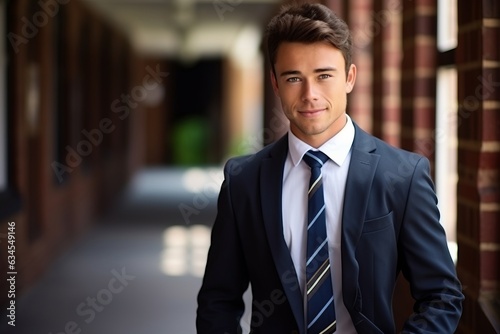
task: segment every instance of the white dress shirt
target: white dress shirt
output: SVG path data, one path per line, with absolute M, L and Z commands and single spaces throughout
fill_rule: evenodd
M 323 185 L 326 210 L 326 223 L 335 307 L 337 322 L 337 333 L 348 334 L 355 334 L 356 331 L 349 314 L 343 302 L 342 294 L 341 237 L 342 213 L 347 175 L 351 157 L 351 151 L 355 130 L 350 117 L 346 114 L 347 120 L 346 124 L 342 130 L 318 149 L 330 158 L 322 168 Z M 290 130 L 288 136 L 289 151 L 284 168 L 282 201 L 283 221 L 283 228 L 284 238 L 288 246 L 299 281 L 300 287 L 304 297 L 304 304 L 305 314 L 307 314 L 307 299 L 304 293 L 306 267 L 305 263 L 307 235 L 307 192 L 310 176 L 310 168 L 302 159 L 303 155 L 309 150 L 313 148 L 296 137 Z

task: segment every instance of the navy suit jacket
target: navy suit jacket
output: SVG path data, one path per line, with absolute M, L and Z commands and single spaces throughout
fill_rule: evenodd
M 395 148 L 368 134 L 355 125 L 355 135 L 346 186 L 341 229 L 342 285 L 344 302 L 358 333 L 396 333 L 392 310 L 392 296 L 397 275 L 401 271 L 410 284 L 411 293 L 415 300 L 414 311 L 400 331 L 404 333 L 454 333 L 461 315 L 463 295 L 447 246 L 445 234 L 439 220 L 437 201 L 429 173 L 429 161 L 422 156 Z M 218 211 L 212 232 L 212 237 L 203 284 L 198 294 L 197 329 L 199 334 L 224 334 L 241 332 L 239 322 L 244 309 L 242 295 L 250 282 L 253 297 L 251 324 L 251 333 L 296 333 L 305 334 L 303 299 L 291 257 L 283 236 L 282 223 L 282 190 L 283 170 L 288 151 L 287 135 L 254 155 L 230 159 L 224 168 L 225 178 L 218 198 Z

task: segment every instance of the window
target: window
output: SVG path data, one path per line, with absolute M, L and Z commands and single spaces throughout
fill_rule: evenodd
M 437 78 L 436 125 L 435 139 L 436 143 L 436 190 L 439 201 L 439 206 L 441 213 L 441 221 L 447 233 L 449 247 L 452 257 L 456 263 L 457 254 L 456 231 L 456 193 L 458 177 L 457 170 L 457 127 L 458 123 L 457 114 L 457 71 L 454 62 L 455 50 L 457 46 L 457 0 L 438 0 L 438 40 L 437 40 L 439 59 Z
M 457 0 L 438 0 L 438 38 L 437 42 L 439 51 L 446 51 L 454 49 L 457 47 L 458 40 L 457 35 L 458 24 L 457 15 Z

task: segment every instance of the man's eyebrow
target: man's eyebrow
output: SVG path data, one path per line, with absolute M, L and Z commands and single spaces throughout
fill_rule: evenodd
M 323 68 L 318 68 L 313 71 L 315 73 L 319 73 L 336 71 L 338 70 L 334 67 L 325 67 Z M 301 73 L 300 71 L 296 70 L 288 70 L 290 71 L 285 71 L 280 74 L 280 77 L 291 75 L 300 75 Z
M 323 68 L 319 68 L 314 70 L 315 73 L 328 72 L 334 71 L 338 70 L 334 67 L 327 67 Z

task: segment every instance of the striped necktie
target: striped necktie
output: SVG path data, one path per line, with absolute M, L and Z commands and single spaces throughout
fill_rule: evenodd
M 308 164 L 311 169 L 311 177 L 308 192 L 308 210 L 307 243 L 306 274 L 307 284 L 307 334 L 324 334 L 336 332 L 336 322 L 331 275 L 326 229 L 325 206 L 323 191 L 321 168 L 328 159 L 328 158 L 323 152 L 310 150 L 304 155 L 303 160 Z

